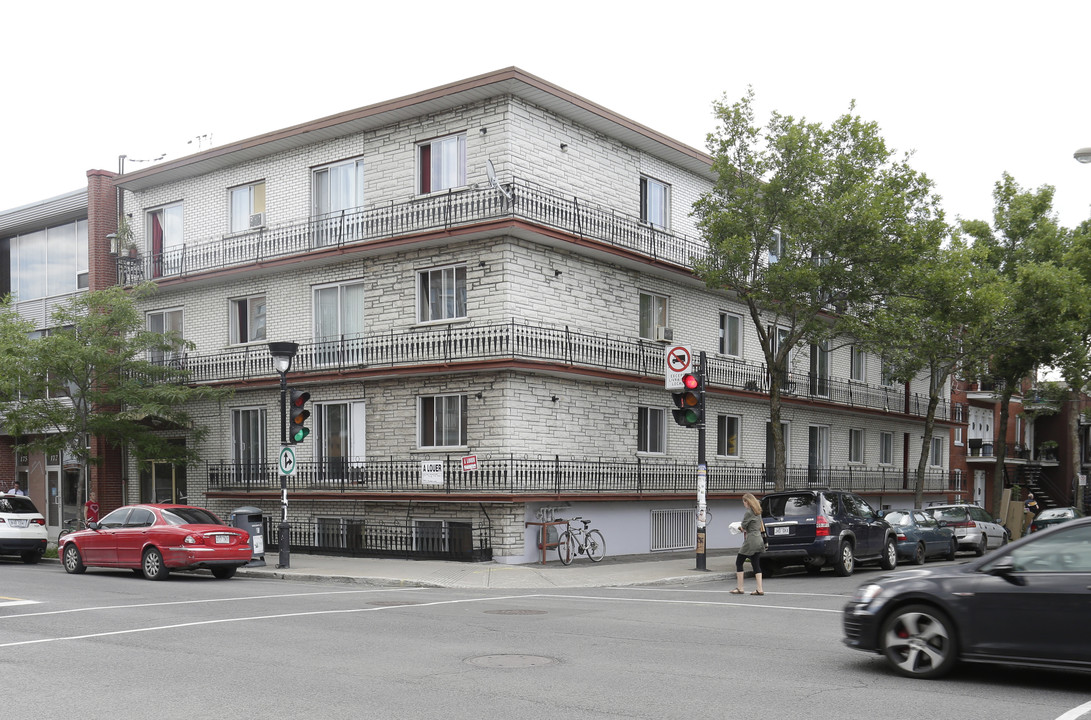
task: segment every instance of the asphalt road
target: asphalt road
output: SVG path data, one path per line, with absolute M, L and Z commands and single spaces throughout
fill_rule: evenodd
M 0 717 L 71 718 L 577 718 L 781 718 L 1015 718 L 1029 720 L 1086 717 L 1080 707 L 1091 702 L 1091 675 L 966 666 L 941 682 L 903 679 L 889 672 L 879 657 L 850 650 L 841 644 L 840 612 L 847 596 L 875 570 L 861 570 L 853 577 L 790 575 L 768 580 L 765 597 L 727 595 L 733 585 L 710 582 L 658 587 L 505 592 L 371 587 L 237 577 L 223 582 L 202 574 L 174 574 L 166 582 L 149 582 L 128 571 L 94 571 L 70 577 L 55 563 L 32 566 L 0 561 Z

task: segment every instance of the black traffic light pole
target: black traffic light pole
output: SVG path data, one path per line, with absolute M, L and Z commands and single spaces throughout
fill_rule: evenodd
M 699 400 L 698 449 L 697 494 L 697 526 L 696 549 L 696 570 L 707 571 L 706 558 L 706 527 L 707 515 L 706 496 L 707 480 L 706 447 L 705 395 L 706 379 L 706 351 L 700 351 L 700 364 L 698 372 L 699 389 L 698 396 Z
M 298 347 L 295 342 L 270 342 L 268 344 L 274 365 L 280 376 L 280 408 L 281 446 L 282 450 L 288 446 L 287 425 L 287 382 L 286 377 Z M 281 519 L 278 530 L 279 568 L 290 568 L 290 526 L 288 522 L 287 475 L 281 470 L 280 476 L 281 502 L 282 506 Z

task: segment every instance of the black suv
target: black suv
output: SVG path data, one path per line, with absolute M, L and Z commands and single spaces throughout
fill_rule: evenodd
M 896 534 L 890 525 L 877 514 L 863 498 L 851 492 L 820 489 L 800 489 L 768 494 L 762 498 L 761 503 L 768 541 L 768 549 L 762 556 L 762 565 L 771 573 L 784 566 L 803 565 L 809 572 L 818 573 L 823 566 L 830 565 L 839 576 L 850 576 L 858 562 L 877 561 L 884 570 L 894 569 L 897 563 Z

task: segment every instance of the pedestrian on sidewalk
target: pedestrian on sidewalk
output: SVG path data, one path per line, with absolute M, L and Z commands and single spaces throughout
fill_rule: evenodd
M 744 541 L 736 557 L 736 571 L 737 585 L 730 594 L 744 594 L 744 562 L 749 559 L 753 568 L 756 584 L 756 590 L 750 594 L 760 596 L 764 595 L 761 565 L 761 555 L 765 549 L 763 534 L 764 528 L 760 503 L 753 494 L 748 493 L 743 496 L 744 515 L 741 524 L 744 535 Z

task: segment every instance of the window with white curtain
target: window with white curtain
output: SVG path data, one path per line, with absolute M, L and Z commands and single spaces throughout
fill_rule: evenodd
M 864 429 L 853 428 L 849 430 L 849 446 L 848 459 L 850 463 L 864 463 Z
M 666 297 L 651 293 L 639 292 L 639 333 L 641 338 L 645 339 L 654 340 L 657 328 L 667 327 L 668 301 Z
M 229 191 L 230 205 L 230 231 L 234 233 L 247 231 L 252 227 L 259 227 L 264 224 L 265 200 L 265 185 L 264 181 L 234 188 Z
M 742 329 L 742 316 L 732 313 L 720 313 L 719 342 L 719 354 L 737 357 L 741 355 Z
M 889 465 L 893 464 L 893 434 L 890 432 L 880 432 L 879 441 L 879 465 Z
M 670 185 L 649 177 L 640 177 L 640 220 L 661 229 L 668 229 L 670 221 Z
M 364 202 L 364 163 L 362 159 L 342 162 L 316 169 L 313 175 L 314 215 L 320 216 L 361 207 Z
M 638 452 L 657 453 L 664 453 L 666 437 L 665 428 L 665 413 L 664 408 L 638 407 L 638 444 L 637 448 Z
M 241 298 L 230 300 L 231 314 L 229 319 L 230 329 L 230 344 L 239 344 L 262 341 L 266 340 L 266 300 L 264 295 Z
M 466 442 L 466 427 L 467 423 L 465 395 L 420 396 L 418 409 L 419 419 L 419 447 L 425 448 L 465 446 Z
M 850 380 L 862 382 L 866 380 L 866 356 L 864 350 L 857 346 L 850 347 Z
M 338 340 L 342 338 L 359 336 L 364 330 L 364 285 L 361 281 L 320 286 L 314 289 L 315 326 L 314 334 L 316 342 L 325 342 Z
M 466 185 L 466 137 L 464 133 L 434 140 L 418 145 L 418 193 L 425 194 Z
M 169 310 L 147 312 L 147 324 L 148 330 L 154 333 L 164 334 L 173 333 L 178 339 L 183 338 L 183 312 L 181 308 Z M 181 349 L 176 348 L 169 350 L 153 349 L 149 351 L 149 360 L 158 363 L 181 358 Z
M 943 467 L 943 448 L 944 442 L 942 437 L 933 437 L 931 440 L 930 466 L 935 467 Z
M 466 265 L 458 265 L 421 271 L 418 275 L 418 322 L 428 322 L 467 317 L 466 296 Z

